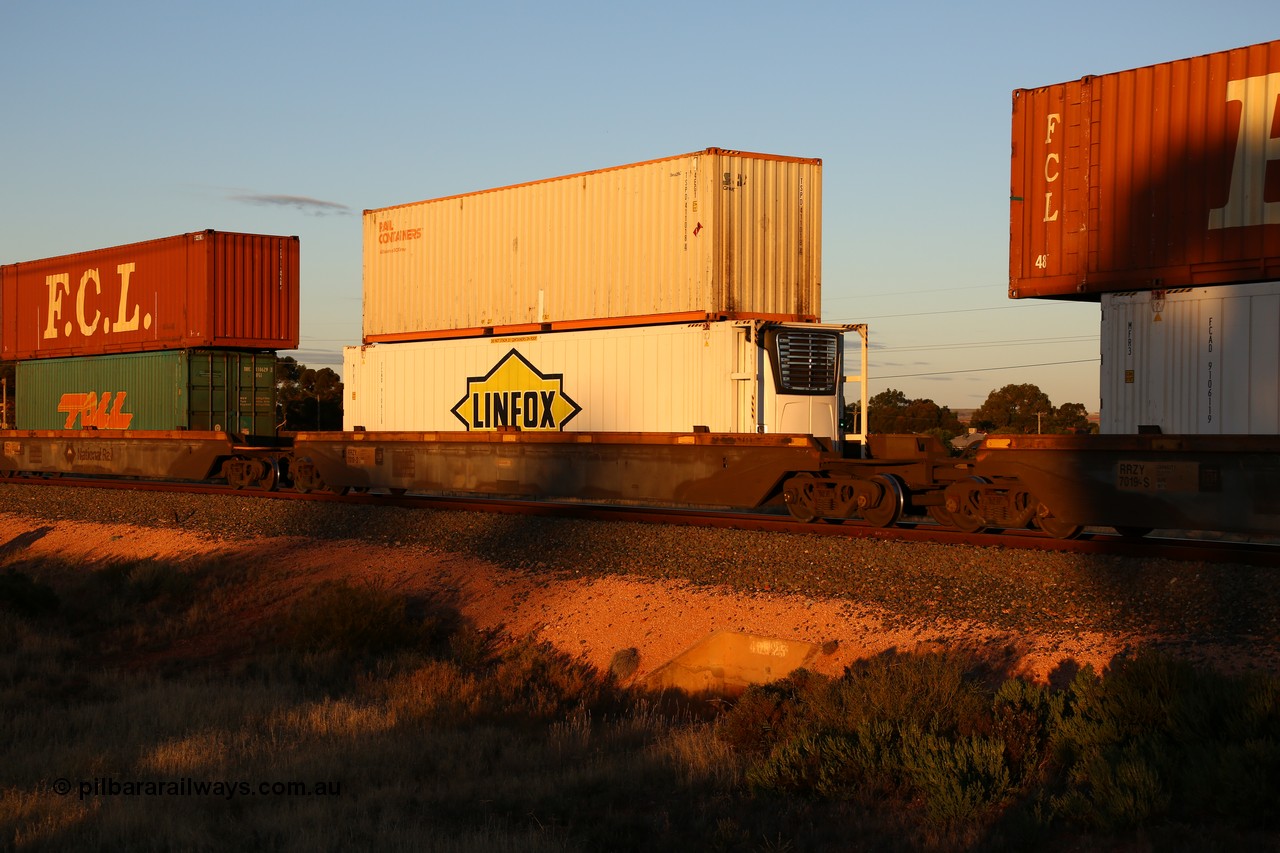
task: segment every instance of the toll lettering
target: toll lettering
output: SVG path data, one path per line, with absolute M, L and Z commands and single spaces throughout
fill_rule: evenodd
M 127 396 L 127 392 L 104 392 L 100 398 L 97 393 L 92 391 L 87 393 L 63 393 L 56 410 L 67 415 L 64 429 L 77 429 L 77 421 L 81 422 L 79 429 L 128 429 L 134 414 L 122 412 Z

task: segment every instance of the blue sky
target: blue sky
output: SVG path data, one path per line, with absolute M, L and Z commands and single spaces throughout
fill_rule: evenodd
M 1004 383 L 1035 382 L 1057 403 L 1080 401 L 1097 410 L 1098 305 L 1007 299 L 1010 92 L 1265 41 L 1280 36 L 1273 2 L 881 3 L 470 3 L 28 2 L 0 0 L 0 153 L 0 262 L 9 263 L 206 229 L 299 235 L 303 260 L 301 360 L 312 366 L 340 366 L 340 348 L 360 341 L 361 210 L 717 147 L 824 159 L 824 320 L 869 323 L 872 340 L 870 393 L 894 388 L 956 408 L 974 407 Z

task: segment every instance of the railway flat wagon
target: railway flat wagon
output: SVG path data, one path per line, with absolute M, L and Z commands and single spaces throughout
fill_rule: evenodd
M 721 321 L 373 345 L 346 348 L 344 362 L 344 430 L 379 431 L 655 432 L 766 433 L 804 434 L 838 442 L 843 405 L 844 341 L 846 326 L 735 321 Z
M 364 211 L 364 343 L 718 319 L 818 320 L 821 312 L 821 160 L 708 148 L 698 152 L 483 191 Z
M 299 339 L 299 238 L 203 230 L 150 241 L 0 266 L 0 357 L 6 360 L 58 358 L 207 347 L 254 350 L 294 349 Z
M 211 350 L 160 351 L 19 362 L 16 367 L 17 430 L 61 431 L 102 430 L 159 431 L 183 430 L 224 432 L 245 437 L 273 437 L 275 433 L 275 353 Z
M 948 505 L 955 520 L 965 527 L 998 526 L 1020 512 L 1054 536 L 1074 535 L 1082 526 L 1111 526 L 1123 533 L 1141 535 L 1156 529 L 1202 530 L 1273 536 L 1280 525 L 1280 436 L 1152 435 L 1112 436 L 1026 436 L 996 436 L 985 441 L 976 458 L 977 476 L 948 488 Z
M 1247 47 L 1053 85 L 1013 91 L 1009 296 L 1014 298 L 1053 297 L 1098 301 L 1100 293 L 1251 283 L 1280 279 L 1280 134 L 1280 40 Z

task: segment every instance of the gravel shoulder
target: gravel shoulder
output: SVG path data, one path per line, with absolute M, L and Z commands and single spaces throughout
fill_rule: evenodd
M 634 679 L 643 677 L 713 632 L 723 629 L 822 645 L 810 668 L 837 676 L 855 659 L 881 654 L 962 647 L 979 651 L 1009 671 L 1042 681 L 1059 681 L 1086 664 L 1101 671 L 1116 657 L 1147 646 L 1226 669 L 1280 672 L 1280 587 L 1273 569 L 978 548 L 632 524 L 147 492 L 0 485 L 0 554 L 9 565 L 28 556 L 61 556 L 85 561 L 86 568 L 115 559 L 224 559 L 262 568 L 263 599 L 275 606 L 247 608 L 223 636 L 206 638 L 211 649 L 247 636 L 313 583 L 336 579 L 370 583 L 447 602 L 478 627 L 538 636 L 602 669 L 624 648 L 640 653 Z

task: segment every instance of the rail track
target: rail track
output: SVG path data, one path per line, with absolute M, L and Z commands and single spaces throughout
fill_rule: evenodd
M 927 518 L 906 518 L 894 527 L 878 527 L 856 520 L 832 520 L 826 523 L 798 522 L 779 508 L 777 513 L 716 511 L 712 509 L 606 504 L 584 502 L 371 492 L 300 492 L 289 490 L 241 489 L 213 484 L 143 481 L 106 478 L 1 476 L 0 483 L 39 487 L 104 489 L 215 495 L 256 499 L 321 502 L 463 512 L 475 512 L 732 529 L 854 539 L 933 543 L 947 545 L 1124 557 L 1131 559 L 1157 559 L 1280 567 L 1280 543 L 1222 538 L 1200 538 L 1173 532 L 1138 538 L 1123 536 L 1107 530 L 1086 530 L 1078 539 L 1062 540 L 1035 530 L 969 533 L 946 528 Z

